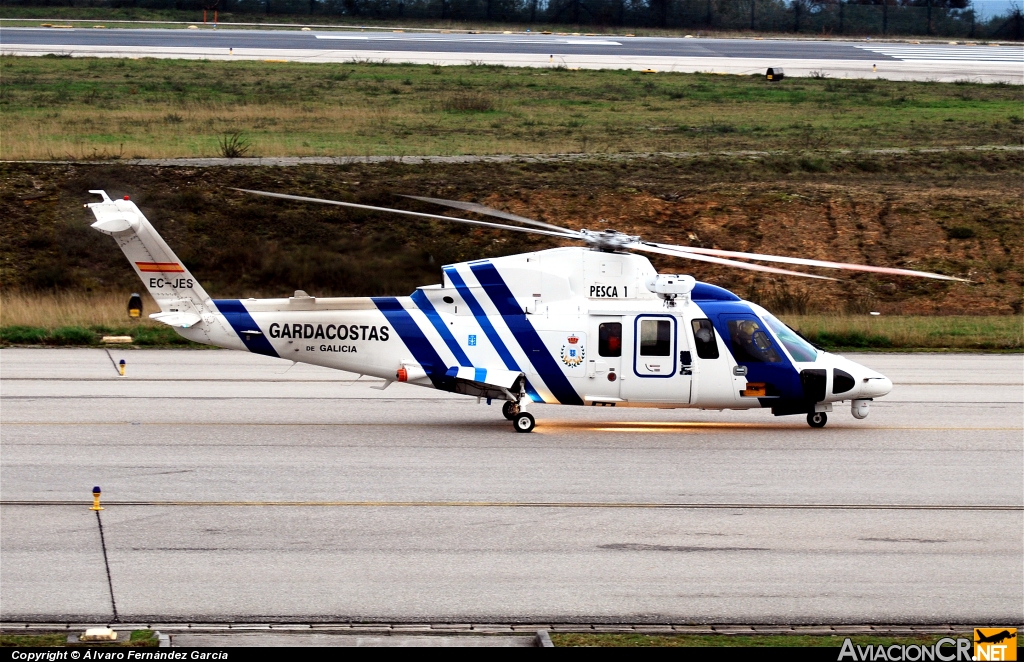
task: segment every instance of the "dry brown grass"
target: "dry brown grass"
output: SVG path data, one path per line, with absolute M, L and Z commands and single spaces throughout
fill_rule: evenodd
M 831 346 L 860 347 L 867 349 L 951 349 L 972 350 L 987 349 L 1020 350 L 1024 344 L 1024 318 L 1017 316 L 883 316 L 855 315 L 781 315 L 784 321 L 812 339 Z M 126 313 L 127 297 L 125 293 L 50 293 L 0 292 L 0 327 L 25 326 L 52 330 L 62 326 L 123 328 L 130 323 Z M 158 309 L 149 294 L 144 294 L 144 317 L 134 324 L 153 327 L 162 326 L 145 316 Z
M 51 329 L 68 326 L 83 326 L 123 327 L 130 322 L 127 312 L 128 293 L 82 293 L 74 292 L 52 293 L 4 292 L 0 296 L 0 326 L 25 326 Z M 144 311 L 143 318 L 134 324 L 146 326 L 160 326 L 146 317 L 150 313 L 158 311 L 158 307 L 148 293 L 143 293 Z

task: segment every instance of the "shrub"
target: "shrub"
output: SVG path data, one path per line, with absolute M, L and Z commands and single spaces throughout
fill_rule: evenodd
M 957 226 L 946 229 L 947 236 L 951 239 L 969 239 L 975 237 L 975 232 L 972 228 L 963 226 Z
M 460 94 L 447 96 L 442 102 L 442 109 L 447 112 L 488 112 L 494 110 L 494 104 L 491 98 L 483 94 Z
M 242 136 L 240 132 L 235 132 L 230 134 L 226 134 L 220 139 L 219 144 L 221 155 L 225 158 L 241 158 L 247 155 L 251 148 L 250 143 Z
M 177 334 L 172 327 L 142 327 L 137 329 L 131 334 L 133 338 L 134 344 L 143 346 L 164 345 L 186 345 L 191 342 Z
M 877 335 L 867 335 L 859 331 L 854 330 L 843 332 L 824 332 L 808 335 L 811 341 L 826 348 L 844 347 L 859 348 L 888 348 L 892 346 L 892 341 L 888 337 Z
M 798 163 L 800 169 L 806 172 L 829 172 L 829 167 L 826 161 L 820 158 L 806 157 L 807 156 L 799 158 Z
M 6 326 L 0 328 L 0 342 L 7 344 L 41 344 L 47 335 L 47 331 L 41 328 L 25 326 Z
M 91 331 L 82 327 L 76 326 L 66 326 L 55 329 L 49 336 L 48 341 L 50 344 L 63 345 L 89 345 L 95 343 L 97 339 L 95 334 Z

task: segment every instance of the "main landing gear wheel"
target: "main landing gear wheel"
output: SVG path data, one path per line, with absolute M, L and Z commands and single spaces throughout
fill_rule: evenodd
M 827 422 L 827 416 L 825 412 L 812 412 L 807 415 L 807 423 L 813 428 L 824 428 Z
M 535 426 L 535 419 L 529 412 L 520 412 L 514 416 L 513 421 L 514 429 L 520 433 L 527 433 L 532 432 Z
M 502 413 L 505 419 L 510 421 L 514 419 L 516 415 L 521 411 L 518 403 L 513 401 L 506 401 L 502 407 Z

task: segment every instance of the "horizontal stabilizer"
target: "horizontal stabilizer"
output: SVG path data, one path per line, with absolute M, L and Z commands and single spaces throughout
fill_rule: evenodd
M 188 328 L 201 321 L 201 316 L 195 313 L 185 312 L 163 312 L 151 314 L 150 318 L 173 327 Z
M 510 389 L 523 373 L 516 371 L 468 367 L 456 367 L 449 370 L 447 375 L 463 381 L 478 383 L 505 389 Z
M 524 376 L 522 372 L 499 369 L 490 369 L 478 367 L 452 367 L 447 371 L 446 376 L 455 380 L 455 392 L 479 397 L 515 400 L 516 383 Z

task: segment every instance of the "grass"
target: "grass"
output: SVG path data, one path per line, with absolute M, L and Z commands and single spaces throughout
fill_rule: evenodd
M 721 634 L 703 635 L 675 634 L 668 635 L 616 634 L 550 633 L 552 643 L 557 647 L 782 647 L 817 647 L 840 648 L 847 637 L 815 635 L 725 635 Z M 896 636 L 849 636 L 854 645 L 864 646 L 871 645 L 931 645 L 947 635 Z
M 106 292 L 93 293 L 67 292 L 0 292 L 0 325 L 7 327 L 15 326 L 51 329 L 70 326 L 91 327 L 126 327 L 130 324 L 142 328 L 156 328 L 166 326 L 148 319 L 147 315 L 159 309 L 147 292 L 143 292 L 143 318 L 132 322 L 127 315 L 128 292 L 123 294 Z
M 773 86 L 758 77 L 665 73 L 651 75 L 615 70 L 520 69 L 497 66 L 444 67 L 360 62 L 330 64 L 6 56 L 0 59 L 0 132 L 9 137 L 0 146 L 0 158 L 12 160 L 208 157 L 221 155 L 225 137 L 238 136 L 255 156 L 324 156 L 662 152 L 737 150 L 823 150 L 904 147 L 909 148 L 1024 144 L 1024 90 L 1017 86 L 864 80 L 794 79 Z M 808 157 L 798 167 L 811 171 L 828 167 L 820 157 Z
M 1024 318 L 1018 315 L 1010 316 L 896 316 L 782 315 L 783 320 L 813 342 L 826 349 L 946 349 L 969 350 L 1006 350 L 1021 351 L 1024 346 Z
M 58 293 L 35 293 L 5 292 L 0 295 L 0 346 L 19 345 L 82 346 L 98 346 L 103 335 L 127 335 L 133 337 L 133 344 L 141 346 L 200 346 L 181 337 L 172 328 L 148 319 L 145 315 L 158 309 L 148 293 L 144 294 L 144 314 L 142 319 L 132 321 L 127 315 L 127 294 L 62 292 Z
M 825 349 L 919 350 L 923 349 L 972 351 L 987 350 L 1020 351 L 1024 346 L 1024 318 L 1018 316 L 904 316 L 835 315 L 781 315 L 785 322 Z M 101 335 L 131 335 L 138 346 L 182 346 L 191 344 L 168 327 L 145 318 L 138 321 L 129 321 L 126 314 L 126 296 L 112 293 L 39 293 L 0 292 L 0 345 L 99 345 Z M 147 295 L 144 305 L 145 313 L 156 311 L 155 303 Z
M 0 634 L 0 647 L 49 647 L 68 646 L 67 639 L 69 632 L 61 633 L 31 634 L 20 634 L 6 633 Z M 107 643 L 93 643 L 71 644 L 71 646 L 106 647 L 157 647 L 159 643 L 153 630 L 133 630 L 128 639 Z

